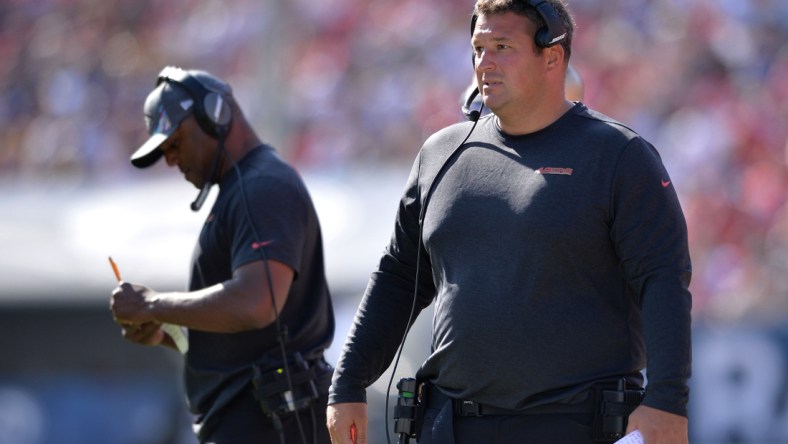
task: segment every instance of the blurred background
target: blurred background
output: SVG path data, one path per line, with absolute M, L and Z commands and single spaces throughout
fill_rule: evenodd
M 163 289 L 184 289 L 192 246 L 211 201 L 196 215 L 188 208 L 198 191 L 162 163 L 143 171 L 132 168 L 127 157 L 146 139 L 141 107 L 161 68 L 168 64 L 208 70 L 226 79 L 257 131 L 299 169 L 312 192 L 323 226 L 329 282 L 334 296 L 338 325 L 329 361 L 335 361 L 366 282 L 389 238 L 397 203 L 411 164 L 422 142 L 435 130 L 461 119 L 460 96 L 471 80 L 468 27 L 472 0 L 234 0 L 4 0 L 0 6 L 0 215 L 0 312 L 0 444 L 194 443 L 181 389 L 180 358 L 175 352 L 137 346 L 123 341 L 108 312 L 108 297 L 116 283 L 106 256 L 116 259 L 124 279 Z M 628 124 L 658 147 L 688 218 L 693 264 L 694 369 L 690 410 L 692 443 L 788 443 L 788 53 L 788 2 L 781 0 L 568 0 L 578 25 L 571 59 L 585 81 L 585 104 Z M 429 309 L 412 330 L 394 378 L 412 376 L 429 349 Z M 384 408 L 389 372 L 370 389 L 371 442 L 385 442 Z

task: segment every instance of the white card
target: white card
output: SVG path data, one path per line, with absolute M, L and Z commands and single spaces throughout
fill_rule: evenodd
M 171 324 L 163 323 L 160 328 L 171 337 L 175 344 L 177 348 L 182 354 L 186 354 L 188 350 L 188 339 L 185 332 L 183 328 L 179 326 Z
M 636 430 L 626 435 L 622 438 L 616 441 L 614 444 L 642 444 L 644 443 L 642 435 L 639 431 L 640 430 Z

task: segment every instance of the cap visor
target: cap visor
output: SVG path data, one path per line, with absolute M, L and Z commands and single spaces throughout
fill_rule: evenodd
M 168 139 L 169 135 L 161 133 L 154 133 L 130 158 L 132 165 L 138 168 L 146 168 L 157 162 L 162 157 L 163 153 L 159 148 L 162 143 Z

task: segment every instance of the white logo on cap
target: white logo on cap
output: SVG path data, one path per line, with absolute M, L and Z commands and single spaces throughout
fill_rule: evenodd
M 192 105 L 194 100 L 188 99 L 181 102 L 180 103 L 181 108 L 184 110 L 189 110 Z
M 157 127 L 155 131 L 157 133 L 167 133 L 172 126 L 169 118 L 166 112 L 163 108 L 160 113 Z

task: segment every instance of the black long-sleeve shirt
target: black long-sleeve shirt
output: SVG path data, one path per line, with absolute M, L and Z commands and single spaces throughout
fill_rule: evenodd
M 392 239 L 369 283 L 336 369 L 329 403 L 365 401 L 365 389 L 381 375 L 392 360 L 407 323 L 414 297 L 420 214 L 424 211 L 417 313 L 434 300 L 432 350 L 417 375 L 431 381 L 450 396 L 515 409 L 568 398 L 598 379 L 635 374 L 647 366 L 648 383 L 644 405 L 686 416 L 691 359 L 690 328 L 691 296 L 688 289 L 691 274 L 686 225 L 675 190 L 656 150 L 632 130 L 579 104 L 549 126 L 526 136 L 511 136 L 500 131 L 493 116 L 482 118 L 466 143 L 451 155 L 471 129 L 470 122 L 453 125 L 429 137 L 418 155 L 400 204 Z

